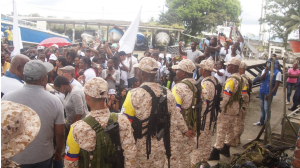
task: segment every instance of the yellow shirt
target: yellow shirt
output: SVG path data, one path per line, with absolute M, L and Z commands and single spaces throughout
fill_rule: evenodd
M 8 34 L 7 35 L 8 41 L 13 41 L 13 35 L 12 31 L 8 30 L 7 30 L 4 32 Z
M 10 68 L 10 63 L 9 62 L 5 62 L 3 66 L 3 72 L 5 75 L 6 71 Z

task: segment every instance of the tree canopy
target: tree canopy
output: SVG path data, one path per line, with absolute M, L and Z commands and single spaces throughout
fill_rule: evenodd
M 224 21 L 228 21 L 235 22 L 238 26 L 240 22 L 239 17 L 241 13 L 241 8 L 239 0 L 166 0 L 166 5 L 168 8 L 167 12 L 161 13 L 159 19 L 159 23 L 162 24 L 171 25 L 175 23 L 181 23 L 185 28 L 185 32 L 192 35 L 196 35 L 201 34 L 202 31 L 207 31 L 214 27 L 218 25 L 222 25 Z
M 273 34 L 273 38 L 278 37 L 282 39 L 284 43 L 284 47 L 288 46 L 287 45 L 288 35 L 293 31 L 297 29 L 299 29 L 300 23 L 300 17 L 299 12 L 300 14 L 299 0 L 269 0 L 265 7 L 266 11 L 266 16 L 265 18 L 260 20 L 262 22 L 267 23 L 270 27 L 271 33 Z

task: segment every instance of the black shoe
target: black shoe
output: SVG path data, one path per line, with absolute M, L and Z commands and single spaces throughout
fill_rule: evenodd
M 289 111 L 293 111 L 297 109 L 289 108 L 288 109 Z
M 226 144 L 225 143 L 223 147 L 220 151 L 220 154 L 224 155 L 226 157 L 230 157 L 230 146 L 229 146 Z
M 208 160 L 220 160 L 220 150 L 219 150 L 215 148 L 213 148 L 213 149 Z

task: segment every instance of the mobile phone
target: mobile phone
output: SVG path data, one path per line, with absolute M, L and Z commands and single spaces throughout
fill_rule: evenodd
M 108 77 L 112 76 L 110 75 L 112 74 L 108 74 Z
M 79 46 L 82 47 L 82 42 L 79 42 Z

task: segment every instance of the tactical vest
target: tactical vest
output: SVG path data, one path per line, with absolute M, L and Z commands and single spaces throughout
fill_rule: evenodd
M 228 78 L 232 78 L 238 81 L 238 90 L 234 93 L 232 93 L 231 98 L 230 96 L 229 100 L 225 106 L 224 114 L 225 113 L 227 112 L 227 108 L 228 106 L 232 106 L 233 103 L 237 101 L 239 102 L 239 110 L 242 106 L 243 100 L 241 96 L 241 94 L 243 87 L 243 80 L 242 76 L 240 80 L 239 78 L 235 76 L 231 76 Z
M 91 116 L 89 116 L 85 118 L 84 117 L 83 121 L 90 125 L 92 129 L 96 132 L 96 145 L 94 151 L 89 152 L 83 149 L 80 149 L 79 158 L 79 163 L 78 161 L 79 168 L 90 168 L 88 167 L 94 168 L 98 167 L 105 168 L 113 168 L 116 166 L 112 163 L 107 163 L 106 160 L 107 157 L 115 157 L 116 155 L 115 144 L 113 143 L 111 138 L 109 134 L 105 132 L 104 131 L 99 122 L 95 120 L 96 119 Z M 107 127 L 112 124 L 117 122 L 118 120 L 118 114 L 116 113 L 110 113 L 110 117 L 107 124 Z

